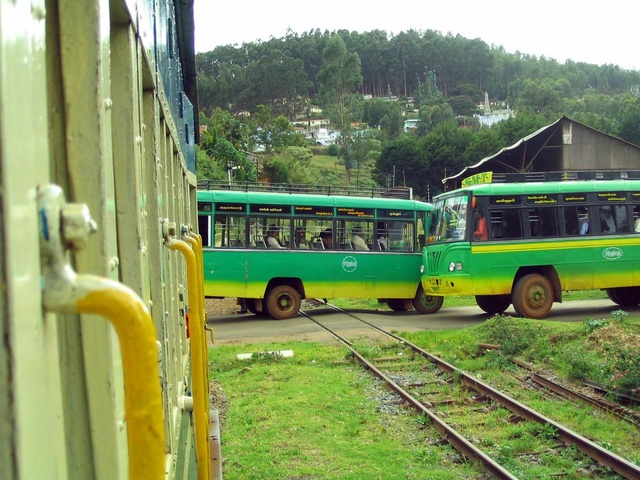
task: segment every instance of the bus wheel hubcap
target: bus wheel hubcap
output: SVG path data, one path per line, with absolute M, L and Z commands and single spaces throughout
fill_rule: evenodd
M 530 297 L 530 305 L 533 307 L 540 307 L 545 301 L 545 293 L 543 288 L 539 287 L 535 287 L 531 289 L 529 299 Z

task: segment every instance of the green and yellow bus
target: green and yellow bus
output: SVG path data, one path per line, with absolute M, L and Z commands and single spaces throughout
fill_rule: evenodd
M 197 194 L 199 231 L 203 238 L 204 276 L 205 296 L 213 298 L 233 297 L 244 298 L 248 309 L 255 314 L 268 314 L 279 320 L 297 316 L 303 298 L 376 298 L 387 303 L 392 310 L 401 311 L 413 308 L 422 313 L 430 313 L 432 299 L 424 295 L 420 280 L 421 252 L 428 227 L 431 205 L 411 199 L 304 193 L 277 193 L 265 191 L 239 191 L 230 190 L 199 190 Z
M 502 313 L 512 304 L 518 316 L 541 319 L 547 316 L 554 302 L 562 302 L 562 291 L 605 289 L 611 301 L 622 306 L 635 306 L 640 302 L 640 182 L 638 172 L 554 172 L 534 175 L 535 181 L 523 181 L 533 175 L 520 174 L 482 175 L 474 178 L 493 179 L 493 183 L 473 184 L 473 179 L 467 179 L 467 186 L 435 197 L 427 245 L 423 251 L 422 284 L 427 295 L 444 297 L 454 295 L 474 295 L 479 308 L 490 314 Z

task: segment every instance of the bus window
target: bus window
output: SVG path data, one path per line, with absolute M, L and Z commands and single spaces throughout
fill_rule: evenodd
M 634 230 L 636 233 L 640 233 L 640 206 L 635 206 L 633 209 L 633 214 Z
M 396 221 L 389 222 L 387 246 L 390 251 L 414 251 L 414 237 L 415 239 L 413 222 Z
M 575 235 L 585 235 L 590 233 L 589 217 L 587 207 L 565 207 L 563 210 L 564 215 L 565 231 L 566 235 L 572 236 Z
M 373 250 L 374 235 L 373 222 L 361 221 L 347 221 L 343 222 L 340 222 L 340 226 L 344 225 L 344 232 L 338 231 L 338 248 L 350 249 L 354 250 L 363 251 Z
M 296 219 L 294 222 L 294 235 L 292 247 L 296 249 L 309 249 L 310 240 L 309 240 L 307 231 L 306 222 Z
M 616 223 L 616 231 L 620 233 L 626 233 L 630 232 L 629 225 L 627 210 L 627 205 L 617 205 L 613 207 L 613 211 Z
M 430 232 L 430 241 L 447 241 L 464 239 L 466 227 L 467 209 L 469 198 L 467 194 L 448 198 L 441 204 L 436 205 L 435 213 L 433 217 Z
M 611 206 L 607 205 L 599 208 L 600 222 L 601 233 L 606 234 L 611 234 L 616 233 L 617 228 L 615 219 L 613 213 L 612 215 Z
M 266 233 L 263 238 L 265 246 L 268 248 L 280 249 L 289 247 L 291 238 L 290 222 L 290 218 L 275 218 L 274 217 L 261 219 L 267 224 Z
M 374 249 L 381 251 L 385 251 L 389 250 L 389 232 L 388 228 L 387 223 L 383 222 L 378 222 L 376 225 L 376 232 L 375 236 L 376 240 L 374 244 Z
M 528 209 L 528 216 L 530 228 L 530 233 L 531 237 L 553 237 L 559 235 L 559 223 L 557 219 L 557 212 L 555 208 L 551 207 L 552 208 L 538 208 Z
M 214 230 L 213 235 L 215 247 L 229 247 L 233 248 L 242 247 L 245 245 L 246 232 L 245 216 L 221 215 L 216 215 L 214 225 Z
M 523 237 L 522 232 L 522 227 L 519 212 L 519 210 L 513 209 L 497 210 L 499 209 L 492 209 L 490 213 L 491 223 L 491 227 L 493 238 L 515 239 Z

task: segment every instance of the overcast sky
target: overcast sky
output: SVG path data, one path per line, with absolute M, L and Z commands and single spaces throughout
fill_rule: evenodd
M 597 64 L 615 64 L 628 69 L 640 69 L 640 2 L 636 0 L 611 0 L 604 2 L 590 2 L 571 0 L 539 0 L 532 2 L 513 0 L 460 0 L 444 1 L 414 0 L 377 2 L 356 0 L 324 0 L 308 2 L 297 0 L 195 0 L 195 52 L 207 52 L 220 45 L 232 45 L 284 37 L 289 30 L 299 35 L 314 29 L 334 31 L 340 29 L 364 33 L 378 28 L 394 35 L 407 30 L 434 30 L 446 34 L 458 34 L 471 39 L 478 38 L 490 45 L 503 46 L 508 53 L 520 52 L 533 55 L 553 58 L 562 63 L 567 59 Z

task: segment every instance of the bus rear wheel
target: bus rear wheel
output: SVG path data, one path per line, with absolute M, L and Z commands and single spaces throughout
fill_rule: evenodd
M 424 290 L 421 284 L 418 287 L 416 294 L 412 302 L 414 309 L 418 312 L 422 314 L 432 314 L 438 312 L 441 308 L 445 297 L 439 296 L 427 295 Z
M 248 298 L 244 300 L 247 308 L 252 314 L 257 315 L 264 315 L 264 308 L 263 303 L 261 299 L 254 299 Z
M 627 307 L 636 306 L 640 303 L 640 287 L 621 287 L 617 288 L 611 288 L 606 290 L 608 296 L 610 300 L 619 305 Z
M 279 320 L 292 318 L 298 314 L 301 304 L 300 295 L 296 289 L 287 285 L 281 285 L 273 288 L 267 293 L 266 302 L 266 307 L 269 314 L 274 318 Z
M 490 315 L 501 314 L 508 308 L 511 303 L 511 297 L 508 295 L 476 295 L 475 297 L 477 305 L 485 312 Z
M 528 274 L 518 280 L 512 293 L 512 302 L 517 315 L 523 317 L 535 319 L 541 319 L 546 317 L 550 310 L 554 300 L 554 295 L 553 288 L 550 281 L 544 276 L 537 274 Z
M 392 311 L 397 312 L 407 311 L 410 308 L 409 301 L 405 299 L 387 299 L 386 302 L 388 306 Z

